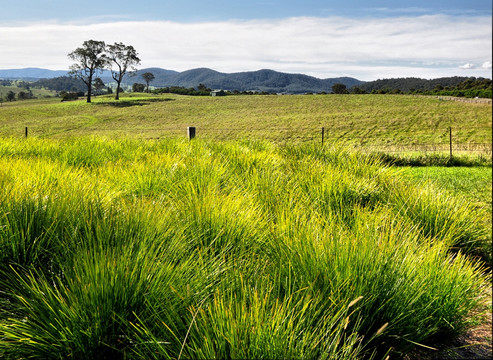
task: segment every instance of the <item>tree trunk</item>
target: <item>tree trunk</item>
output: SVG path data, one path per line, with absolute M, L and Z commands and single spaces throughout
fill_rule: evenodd
M 88 88 L 87 99 L 87 103 L 91 103 L 92 84 L 92 79 L 93 73 L 91 70 L 88 80 L 88 84 L 87 82 L 86 84 Z
M 117 82 L 116 94 L 115 99 L 115 100 L 119 100 L 120 84 L 120 82 Z

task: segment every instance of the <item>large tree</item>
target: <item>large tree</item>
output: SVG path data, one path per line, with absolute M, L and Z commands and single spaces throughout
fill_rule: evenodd
M 133 46 L 127 46 L 122 43 L 116 43 L 116 42 L 112 45 L 107 45 L 107 55 L 109 68 L 112 73 L 112 78 L 117 82 L 117 86 L 115 99 L 119 100 L 120 85 L 125 75 L 126 74 L 137 70 L 135 66 L 140 64 L 140 59 L 136 51 Z M 116 65 L 116 69 L 114 71 L 111 65 Z
M 332 86 L 332 92 L 335 94 L 347 94 L 349 93 L 345 85 L 341 83 L 337 83 Z
M 104 41 L 87 40 L 89 41 L 84 41 L 83 46 L 68 54 L 69 58 L 76 62 L 69 68 L 71 69 L 70 74 L 82 80 L 87 85 L 87 102 L 91 103 L 91 97 L 93 81 L 93 76 L 104 69 L 108 61 L 105 52 L 106 47 Z
M 147 85 L 147 92 L 149 92 L 149 83 L 155 79 L 155 75 L 150 72 L 145 72 L 147 73 L 142 74 L 142 76 L 145 81 Z

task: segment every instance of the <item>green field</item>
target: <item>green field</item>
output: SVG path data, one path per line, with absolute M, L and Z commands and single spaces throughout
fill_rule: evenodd
M 34 102 L 27 106 L 21 102 L 4 104 L 0 112 L 0 136 L 23 137 L 25 127 L 29 127 L 30 135 L 42 137 L 59 137 L 101 134 L 110 137 L 166 138 L 186 135 L 186 126 L 196 126 L 198 138 L 232 140 L 237 138 L 266 139 L 279 143 L 321 142 L 321 128 L 325 129 L 325 140 L 329 142 L 346 143 L 368 150 L 400 151 L 404 150 L 449 151 L 449 127 L 452 127 L 454 151 L 458 154 L 464 151 L 472 151 L 491 154 L 492 128 L 491 104 L 444 101 L 430 97 L 391 95 L 325 95 L 196 97 L 169 94 L 159 95 L 127 94 L 119 102 L 115 101 L 110 97 L 97 97 L 91 105 L 81 101 L 61 103 L 57 99 Z
M 108 98 L 96 98 L 94 103 L 39 100 L 2 104 L 0 114 L 0 358 L 13 359 L 162 359 L 261 358 L 382 359 L 406 353 L 418 345 L 432 346 L 441 339 L 450 338 L 481 322 L 490 307 L 491 275 L 491 165 L 467 167 L 399 167 L 386 165 L 389 159 L 350 149 L 356 140 L 347 135 L 320 143 L 320 128 L 333 120 L 332 130 L 349 124 L 354 135 L 371 125 L 383 130 L 367 140 L 375 144 L 388 143 L 396 149 L 395 137 L 415 135 L 421 142 L 426 140 L 418 130 L 444 126 L 470 128 L 463 142 L 491 142 L 491 105 L 445 102 L 430 98 L 406 96 L 256 96 L 196 98 L 171 95 L 128 97 L 117 103 Z M 198 138 L 191 142 L 185 138 L 188 125 L 196 125 Z M 24 126 L 29 126 L 29 138 L 24 139 Z M 300 131 L 314 128 L 312 136 Z
M 6 100 L 7 93 L 10 91 L 14 92 L 16 95 L 20 92 L 22 91 L 26 92 L 29 91 L 24 88 L 13 85 L 11 86 L 4 86 L 0 85 L 0 98 L 0 102 L 5 102 Z M 51 97 L 55 96 L 56 92 L 52 90 L 33 88 L 29 89 L 32 91 L 34 97 L 39 98 L 44 98 Z

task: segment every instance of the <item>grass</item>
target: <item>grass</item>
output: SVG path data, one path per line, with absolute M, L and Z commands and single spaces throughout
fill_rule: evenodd
M 421 167 L 409 169 L 409 176 L 419 182 L 428 182 L 432 181 L 438 186 L 451 192 L 456 195 L 464 196 L 472 202 L 475 206 L 487 209 L 491 213 L 492 199 L 492 171 L 491 167 L 474 167 L 470 168 L 458 167 L 439 167 L 434 166 L 430 167 Z
M 486 210 L 434 185 L 417 186 L 407 173 L 382 164 L 373 157 L 336 147 L 306 145 L 286 146 L 267 141 L 142 140 L 126 138 L 85 137 L 60 139 L 0 139 L 0 160 L 0 357 L 10 359 L 117 358 L 314 358 L 343 359 L 384 358 L 386 354 L 405 353 L 417 343 L 426 343 L 435 337 L 461 333 L 469 324 L 479 321 L 488 301 L 489 275 L 485 275 L 485 263 L 475 257 L 478 253 L 487 256 L 490 233 L 481 219 Z M 84 106 L 74 102 L 65 106 Z
M 27 90 L 24 88 L 13 85 L 14 86 L 6 86 L 0 85 L 0 98 L 3 98 L 4 103 L 6 100 L 7 93 L 12 90 L 16 95 L 20 92 L 23 91 L 27 93 L 31 90 L 33 94 L 36 98 L 43 98 L 50 97 L 54 96 L 56 92 L 51 90 L 43 89 L 32 88 L 32 89 Z
M 123 135 L 140 138 L 157 138 L 186 137 L 186 126 L 196 126 L 198 138 L 229 140 L 245 138 L 264 139 L 283 144 L 306 143 L 321 143 L 321 128 L 325 127 L 325 140 L 360 147 L 366 150 L 404 151 L 421 150 L 448 152 L 450 126 L 453 130 L 454 150 L 457 154 L 470 151 L 491 154 L 491 104 L 479 104 L 440 100 L 436 98 L 398 95 L 327 95 L 259 96 L 199 97 L 172 95 L 125 94 L 119 102 L 105 96 L 94 98 L 93 104 L 86 104 L 84 100 L 62 103 L 55 99 L 46 101 L 5 103 L 0 110 L 0 136 L 23 137 L 25 126 L 29 126 L 31 136 L 44 137 L 57 137 L 99 135 L 117 138 Z
M 0 287 L 0 358 L 23 358 L 283 358 L 374 359 L 405 353 L 417 343 L 424 344 L 459 333 L 480 320 L 489 300 L 487 267 L 491 265 L 491 172 L 490 156 L 455 155 L 453 161 L 439 153 L 408 153 L 413 148 L 448 146 L 448 126 L 453 126 L 454 146 L 481 153 L 477 143 L 491 143 L 491 105 L 464 103 L 412 96 L 243 96 L 218 98 L 127 94 L 120 101 L 98 96 L 91 105 L 81 101 L 63 103 L 53 99 L 5 103 L 0 107 Z M 367 155 L 347 149 L 375 150 L 382 147 L 402 153 Z M 198 141 L 185 141 L 186 126 L 197 126 Z M 325 127 L 326 146 L 320 147 L 320 127 Z M 25 125 L 29 127 L 29 139 L 22 139 Z M 421 167 L 398 168 L 394 165 L 417 165 Z
M 478 220 L 483 222 L 491 234 L 492 228 L 492 171 L 491 167 L 440 167 L 433 166 L 429 167 L 419 167 L 407 168 L 406 175 L 420 186 L 427 186 L 430 182 L 441 191 L 447 192 L 457 197 L 462 197 L 471 204 L 471 206 L 482 210 L 484 216 Z

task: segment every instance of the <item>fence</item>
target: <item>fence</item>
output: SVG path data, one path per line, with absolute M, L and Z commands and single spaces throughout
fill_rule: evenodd
M 364 151 L 377 151 L 391 153 L 405 152 L 442 153 L 447 152 L 452 156 L 459 153 L 472 153 L 488 155 L 492 155 L 491 130 L 484 127 L 420 129 L 409 128 L 405 129 L 396 127 L 380 128 L 375 126 L 370 128 L 359 128 L 355 126 L 310 128 L 291 128 L 287 127 L 267 128 L 228 128 L 190 127 L 156 128 L 137 128 L 123 129 L 85 128 L 63 129 L 53 132 L 45 132 L 41 129 L 24 127 L 24 137 L 32 136 L 41 137 L 56 137 L 69 135 L 92 134 L 109 134 L 113 137 L 130 136 L 147 139 L 160 139 L 181 137 L 190 139 L 199 138 L 223 140 L 243 138 L 264 139 L 280 143 L 290 143 L 317 142 L 322 145 L 332 143 L 336 143 Z M 479 139 L 487 141 L 476 141 L 478 132 L 482 133 Z

